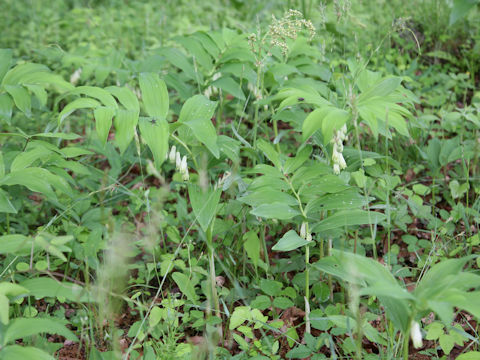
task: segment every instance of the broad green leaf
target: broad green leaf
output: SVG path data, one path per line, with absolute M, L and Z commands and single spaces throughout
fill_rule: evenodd
M 0 121 L 3 120 L 9 123 L 11 119 L 13 106 L 13 102 L 11 98 L 8 94 L 0 94 Z
M 30 336 L 43 333 L 56 334 L 63 336 L 69 340 L 77 342 L 79 340 L 72 331 L 65 327 L 64 323 L 54 318 L 16 318 L 11 321 L 6 330 L 4 336 L 4 342 L 8 343 L 17 339 L 21 339 Z
M 21 286 L 29 290 L 30 295 L 34 296 L 38 299 L 48 297 L 66 300 L 73 302 L 93 302 L 93 299 L 87 291 L 79 285 L 68 282 L 60 282 L 49 277 L 39 277 L 25 280 L 19 283 Z
M 0 350 L 0 358 L 6 360 L 26 359 L 45 360 L 54 360 L 56 359 L 44 351 L 34 347 L 27 346 L 13 345 L 9 345 Z
M 298 210 L 292 208 L 284 203 L 275 202 L 270 204 L 263 204 L 257 207 L 250 211 L 251 214 L 260 217 L 266 218 L 270 218 L 282 220 L 288 220 L 300 214 Z
M 330 194 L 325 195 L 308 202 L 305 208 L 305 213 L 310 214 L 320 211 L 331 210 L 344 210 L 348 209 L 359 208 L 366 205 L 366 201 L 364 196 L 360 195 L 356 189 L 348 189 L 341 192 Z
M 187 58 L 180 50 L 173 48 L 163 48 L 160 52 L 172 65 L 182 70 L 186 76 L 187 76 L 192 80 L 197 81 L 197 76 L 201 83 L 202 79 L 203 81 L 201 73 L 196 72 L 194 67 Z
M 246 99 L 242 89 L 238 83 L 233 79 L 230 77 L 222 77 L 212 82 L 211 85 L 219 88 L 228 93 L 241 100 L 245 100 Z
M 480 352 L 478 351 L 469 351 L 469 352 L 462 354 L 461 354 L 457 356 L 457 360 L 480 360 Z
M 197 304 L 197 301 L 198 297 L 195 292 L 194 285 L 192 284 L 192 280 L 187 276 L 185 274 L 178 272 L 172 273 L 172 277 L 175 282 L 179 288 L 180 290 L 187 298 L 189 300 L 195 304 Z
M 197 63 L 206 69 L 210 70 L 212 66 L 212 59 L 209 54 L 205 51 L 200 43 L 191 36 L 179 36 L 174 38 L 174 40 L 181 44 L 187 51 L 188 54 L 194 58 L 194 63 Z
M 281 169 L 281 164 L 279 155 L 272 145 L 268 142 L 262 139 L 260 139 L 257 145 L 258 147 L 267 157 L 275 166 L 277 169 Z
M 28 290 L 21 286 L 17 284 L 8 282 L 3 282 L 1 283 L 0 284 L 0 294 L 4 294 L 3 295 L 16 297 L 28 293 Z
M 142 99 L 145 106 L 145 109 L 148 115 L 156 119 L 166 119 L 169 107 L 169 97 L 167 88 L 165 82 L 155 73 L 142 73 L 139 78 L 139 82 L 142 95 Z
M 239 202 L 245 203 L 253 207 L 259 206 L 263 204 L 269 204 L 277 202 L 283 203 L 287 205 L 294 206 L 298 204 L 297 200 L 292 196 L 286 193 L 273 188 L 267 187 L 263 187 L 259 189 L 256 189 L 247 195 L 238 198 Z
M 19 85 L 24 77 L 29 74 L 39 72 L 49 72 L 49 68 L 44 65 L 37 64 L 31 63 L 24 63 L 15 66 L 6 73 L 2 81 L 2 85 Z
M 304 162 L 308 160 L 312 152 L 312 145 L 308 145 L 304 147 L 297 153 L 295 157 L 287 159 L 284 166 L 284 171 L 287 175 L 293 172 L 299 168 Z
M 313 243 L 310 241 L 308 241 L 299 236 L 295 230 L 291 230 L 284 234 L 284 235 L 272 248 L 272 250 L 277 251 L 289 251 L 294 250 L 298 248 Z
M 313 110 L 308 116 L 307 116 L 303 122 L 302 129 L 302 137 L 304 142 L 318 130 L 322 128 L 322 125 L 326 117 L 329 113 L 335 109 L 335 108 L 328 106 Z
M 321 108 L 325 107 L 332 106 L 332 104 L 321 96 L 314 88 L 309 87 L 305 87 L 305 89 L 301 89 L 291 88 L 282 89 L 273 99 L 283 99 L 278 108 L 280 109 L 297 104 L 310 104 L 315 105 Z
M 12 62 L 13 53 L 11 49 L 0 49 L 0 83 L 8 70 L 11 66 Z
M 370 224 L 377 224 L 387 217 L 383 214 L 378 212 L 372 211 L 368 212 L 363 210 L 343 210 L 332 215 L 323 220 L 318 223 L 313 227 L 312 232 L 316 233 L 320 233 L 325 231 L 343 227 L 348 226 Z
M 427 300 L 435 300 L 435 298 L 443 293 L 447 285 L 454 287 L 458 276 L 466 262 L 472 258 L 470 257 L 465 257 L 460 259 L 446 259 L 432 266 L 425 274 L 417 285 L 414 292 L 417 297 Z
M 12 163 L 10 167 L 10 171 L 13 172 L 27 168 L 37 160 L 39 159 L 43 159 L 47 157 L 52 153 L 50 149 L 42 146 L 35 146 L 34 148 L 24 152 L 22 152 L 16 156 Z
M 213 155 L 217 158 L 219 158 L 219 150 L 217 144 L 217 136 L 215 128 L 212 123 L 211 118 L 212 118 L 217 105 L 217 103 L 209 100 L 204 95 L 196 95 L 185 102 L 181 110 L 178 122 L 188 126 L 192 131 L 195 137 L 208 148 Z
M 450 335 L 446 334 L 442 334 L 439 338 L 439 342 L 440 346 L 445 354 L 447 355 L 450 354 L 450 353 L 453 348 L 455 344 L 455 342 L 454 338 Z
M 0 212 L 17 214 L 17 211 L 16 209 L 10 201 L 8 197 L 7 193 L 0 189 Z
M 322 122 L 322 130 L 323 140 L 324 144 L 328 144 L 332 138 L 334 131 L 339 130 L 347 121 L 351 117 L 350 113 L 342 109 L 335 108 L 328 113 L 325 117 Z
M 104 89 L 99 87 L 89 86 L 80 86 L 71 91 L 70 94 L 81 95 L 85 95 L 98 100 L 106 107 L 114 109 L 118 108 L 116 101 L 110 93 Z
M 126 87 L 109 86 L 111 87 L 104 88 L 117 98 L 120 103 L 128 110 L 135 111 L 138 115 L 140 110 L 138 99 L 136 95 L 132 91 Z
M 203 230 L 206 231 L 212 220 L 216 214 L 216 209 L 218 204 L 220 200 L 221 193 L 221 189 L 212 190 L 212 189 L 204 191 L 197 185 L 193 184 L 189 184 L 188 189 L 189 196 L 195 217 L 198 222 Z
M 164 161 L 165 161 L 168 150 L 169 131 L 169 127 L 167 121 L 163 118 L 154 118 L 150 119 L 144 118 L 140 118 L 139 125 L 140 132 L 143 139 L 150 149 L 153 155 L 156 168 L 159 169 Z
M 331 249 L 332 256 L 324 258 L 314 264 L 316 268 L 327 273 L 340 278 L 345 281 L 358 285 L 365 294 L 372 295 L 377 295 L 381 304 L 387 309 L 387 317 L 390 317 L 397 328 L 404 331 L 408 328 L 410 311 L 408 305 L 408 301 L 414 297 L 398 284 L 396 280 L 386 267 L 374 260 L 360 255 Z
M 250 231 L 243 235 L 244 243 L 244 248 L 255 267 L 257 268 L 260 257 L 260 251 L 261 247 L 260 240 L 257 235 L 255 231 Z
M 99 102 L 93 99 L 89 98 L 78 98 L 65 106 L 58 116 L 58 123 L 61 124 L 65 118 L 71 114 L 75 111 L 79 109 L 90 108 L 96 108 L 100 106 L 101 106 Z
M 51 198 L 56 198 L 56 197 L 50 185 L 50 179 L 52 178 L 53 174 L 42 168 L 27 168 L 6 174 L 0 181 L 0 185 L 5 185 L 9 186 L 14 185 L 22 185 L 33 191 L 42 193 Z
M 230 317 L 229 322 L 229 329 L 232 330 L 236 329 L 237 327 L 241 325 L 246 321 L 250 320 L 251 318 L 251 308 L 247 306 L 237 306 L 234 310 Z
M 71 91 L 75 88 L 73 85 L 66 81 L 60 76 L 51 72 L 47 69 L 41 71 L 35 71 L 24 74 L 18 77 L 18 83 L 30 88 L 32 85 L 34 89 L 37 86 L 42 89 L 49 85 L 52 85 L 61 92 Z
M 394 91 L 400 86 L 402 79 L 399 77 L 389 77 L 382 80 L 361 94 L 358 98 L 358 104 L 359 106 L 365 101 L 374 97 L 386 97 Z
M 0 254 L 9 254 L 9 253 L 17 255 L 25 255 L 29 254 L 32 249 L 32 239 L 23 235 L 19 234 L 10 234 L 8 235 L 0 236 Z
M 139 119 L 138 112 L 132 110 L 128 110 L 118 109 L 114 120 L 115 134 L 115 141 L 119 148 L 121 154 L 125 151 L 135 135 L 136 127 Z
M 23 86 L 19 85 L 5 85 L 4 88 L 12 97 L 16 106 L 28 117 L 32 116 L 31 115 L 31 97 L 27 90 Z
M 112 125 L 112 119 L 116 111 L 112 108 L 104 107 L 99 107 L 94 110 L 94 114 L 97 134 L 98 134 L 99 138 L 103 145 L 105 145 L 107 141 L 109 132 Z
M 273 301 L 273 306 L 277 308 L 284 309 L 290 308 L 294 306 L 294 303 L 290 299 L 285 297 L 279 296 L 280 297 L 275 297 Z
M 300 192 L 302 195 L 307 194 L 313 194 L 318 195 L 322 193 L 336 193 L 347 190 L 351 187 L 345 184 L 343 180 L 337 176 L 332 174 L 327 174 L 325 175 L 321 175 L 307 182 L 301 187 Z

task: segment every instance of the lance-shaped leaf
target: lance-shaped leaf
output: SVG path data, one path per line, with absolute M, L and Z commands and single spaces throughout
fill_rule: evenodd
M 217 190 L 210 189 L 204 192 L 199 186 L 191 183 L 188 187 L 188 191 L 190 200 L 196 220 L 197 220 L 203 230 L 206 231 L 216 213 L 216 209 L 218 204 L 220 200 L 221 193 L 221 189 L 215 189 Z
M 66 105 L 60 113 L 58 119 L 58 123 L 61 124 L 65 118 L 71 114 L 75 111 L 79 109 L 86 108 L 96 108 L 100 106 L 99 102 L 93 99 L 87 98 L 79 98 Z
M 99 138 L 103 145 L 105 145 L 107 141 L 109 132 L 112 125 L 112 119 L 116 111 L 112 108 L 106 107 L 99 107 L 94 110 L 94 114 L 97 134 L 98 134 Z
M 218 103 L 208 100 L 204 95 L 196 95 L 184 102 L 178 121 L 191 129 L 195 137 L 208 148 L 213 155 L 217 158 L 219 157 L 219 150 L 217 144 L 217 136 L 215 128 L 212 123 L 211 119 Z
M 142 95 L 142 98 L 147 114 L 151 117 L 158 119 L 166 119 L 169 107 L 169 100 L 168 91 L 165 82 L 159 78 L 158 74 L 152 73 L 142 73 L 139 78 L 139 82 Z
M 13 53 L 11 49 L 0 49 L 0 84 L 4 76 L 10 67 L 11 66 Z
M 168 149 L 169 129 L 167 121 L 163 118 L 152 119 L 146 118 L 141 118 L 139 124 L 140 132 L 143 139 L 146 143 L 152 152 L 154 158 L 155 166 L 159 169 L 166 157 Z
M 298 235 L 296 231 L 291 230 L 284 234 L 284 235 L 272 248 L 272 250 L 277 251 L 289 251 L 294 250 L 298 248 L 312 243 L 312 241 L 308 241 Z
M 125 151 L 132 140 L 135 134 L 136 125 L 137 125 L 139 117 L 137 112 L 133 110 L 128 110 L 118 109 L 114 120 L 115 134 L 115 141 L 120 149 L 120 153 L 123 153 Z
M 27 90 L 23 86 L 17 85 L 5 85 L 4 88 L 12 97 L 16 106 L 28 117 L 32 116 L 31 115 L 31 97 Z
M 78 341 L 78 339 L 72 331 L 65 327 L 65 326 L 61 320 L 45 318 L 18 318 L 11 321 L 6 330 L 4 336 L 4 342 L 7 343 L 15 340 L 42 333 L 57 334 L 63 336 L 69 340 L 74 341 Z

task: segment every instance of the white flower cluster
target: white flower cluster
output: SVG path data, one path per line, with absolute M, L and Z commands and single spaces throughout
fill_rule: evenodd
M 182 180 L 184 181 L 188 181 L 189 179 L 189 174 L 186 155 L 184 155 L 182 159 L 180 152 L 177 151 L 175 145 L 173 145 L 168 155 L 168 157 L 169 161 L 173 164 L 174 162 L 176 165 L 176 169 L 182 176 Z
M 347 128 L 345 124 L 341 129 L 335 132 L 333 139 L 331 141 L 333 144 L 332 160 L 333 164 L 333 169 L 334 173 L 338 175 L 343 168 L 344 170 L 347 166 L 344 158 L 342 153 L 343 151 L 343 142 L 347 137 Z
M 302 222 L 301 228 L 300 231 L 300 237 L 308 241 L 312 241 L 312 237 L 311 233 L 307 232 L 307 224 L 306 222 Z

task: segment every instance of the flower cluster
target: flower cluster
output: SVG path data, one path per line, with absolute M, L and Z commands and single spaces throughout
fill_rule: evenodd
M 291 39 L 295 40 L 298 36 L 298 32 L 304 28 L 309 32 L 311 40 L 315 36 L 316 30 L 311 21 L 304 19 L 302 13 L 296 10 L 291 9 L 284 14 L 283 18 L 278 19 L 272 14 L 272 22 L 269 28 L 269 34 L 271 38 L 271 45 L 280 48 L 283 55 L 286 55 L 288 51 L 288 47 L 286 41 L 287 39 Z
M 174 162 L 176 165 L 176 169 L 182 176 L 182 180 L 184 181 L 188 181 L 189 179 L 189 174 L 186 155 L 184 155 L 182 159 L 180 152 L 177 151 L 175 145 L 173 145 L 168 155 L 168 157 L 169 161 L 173 164 Z
M 336 131 L 332 140 L 333 146 L 332 156 L 333 168 L 334 173 L 338 175 L 342 169 L 346 169 L 346 163 L 342 153 L 343 151 L 343 142 L 347 137 L 347 128 L 345 124 L 340 130 Z

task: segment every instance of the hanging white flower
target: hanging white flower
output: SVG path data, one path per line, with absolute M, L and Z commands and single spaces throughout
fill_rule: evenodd
M 173 145 L 169 154 L 169 160 L 172 164 L 176 162 L 176 147 L 177 146 Z
M 420 348 L 423 346 L 422 335 L 419 323 L 415 321 L 412 321 L 411 327 L 411 331 L 410 333 L 413 344 L 416 349 Z

